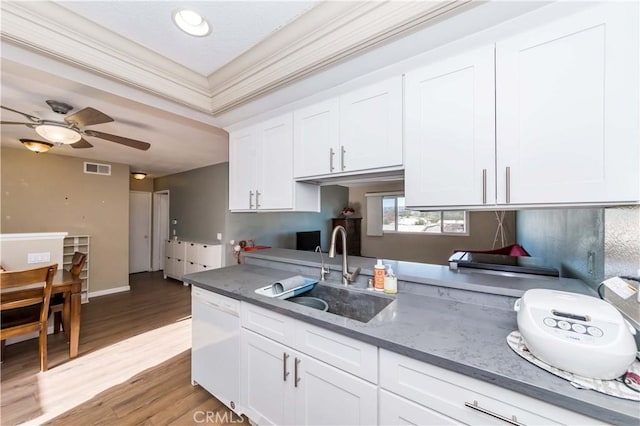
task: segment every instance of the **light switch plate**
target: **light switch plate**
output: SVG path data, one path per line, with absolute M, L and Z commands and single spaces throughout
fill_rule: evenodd
M 222 240 L 222 235 L 221 233 L 217 233 L 217 240 L 220 240 L 218 241 Z

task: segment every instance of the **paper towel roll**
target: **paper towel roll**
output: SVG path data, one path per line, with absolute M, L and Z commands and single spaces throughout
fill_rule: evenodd
M 279 294 L 301 286 L 305 284 L 305 280 L 302 276 L 298 275 L 289 278 L 283 279 L 278 281 L 273 284 L 273 290 L 274 294 Z

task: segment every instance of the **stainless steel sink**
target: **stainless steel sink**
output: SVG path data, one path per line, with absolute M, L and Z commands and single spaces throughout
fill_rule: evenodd
M 391 303 L 394 299 L 371 293 L 362 291 L 354 291 L 343 288 L 339 288 L 326 285 L 316 284 L 313 289 L 299 295 L 314 297 L 324 300 L 328 305 L 328 312 L 337 315 L 366 323 L 376 316 L 381 311 Z

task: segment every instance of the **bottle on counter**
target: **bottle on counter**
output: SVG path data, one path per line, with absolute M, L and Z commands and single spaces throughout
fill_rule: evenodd
M 374 267 L 374 289 L 377 291 L 384 291 L 385 275 L 386 271 L 381 259 L 377 259 L 377 263 Z
M 389 294 L 393 294 L 397 293 L 397 279 L 391 266 L 387 265 L 388 267 L 385 278 L 384 285 L 384 292 Z

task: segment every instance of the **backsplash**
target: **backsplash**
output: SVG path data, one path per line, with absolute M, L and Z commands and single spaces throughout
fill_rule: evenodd
M 604 239 L 605 262 L 604 265 L 604 277 L 609 278 L 615 276 L 640 276 L 640 207 L 635 206 L 633 207 L 609 208 L 605 209 L 604 220 L 605 220 Z
M 604 208 L 577 208 L 573 209 L 526 210 L 517 211 L 516 219 L 517 240 L 531 255 L 542 259 L 546 266 L 558 269 L 562 277 L 579 278 L 595 288 L 604 278 Z
M 526 210 L 517 212 L 516 220 L 517 226 L 517 240 L 531 255 L 543 259 L 546 266 L 557 268 L 562 276 L 581 279 L 595 288 L 603 279 L 619 275 L 638 276 L 640 267 L 640 206 L 626 207 L 575 209 Z

